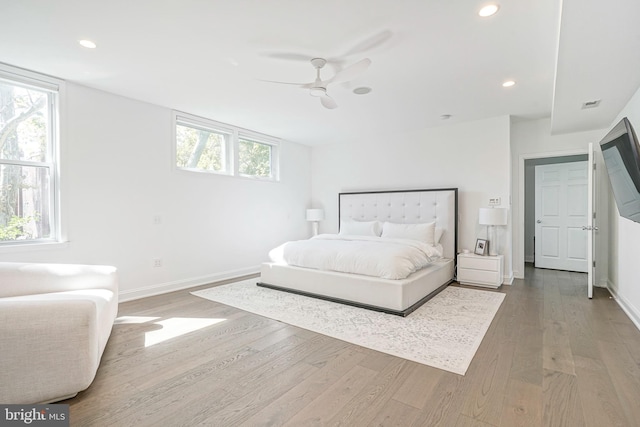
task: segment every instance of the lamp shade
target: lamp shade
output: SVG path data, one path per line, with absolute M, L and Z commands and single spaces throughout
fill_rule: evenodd
M 306 220 L 309 221 L 322 221 L 324 218 L 324 213 L 323 209 L 307 209 L 306 212 Z
M 503 208 L 479 208 L 479 223 L 482 225 L 507 225 L 507 209 Z

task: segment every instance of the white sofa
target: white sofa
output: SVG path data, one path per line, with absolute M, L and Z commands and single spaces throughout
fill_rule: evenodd
M 118 283 L 117 272 L 115 267 L 65 264 L 0 263 L 0 403 L 11 404 L 46 403 L 66 399 L 89 387 L 94 378 L 117 314 L 118 304 Z

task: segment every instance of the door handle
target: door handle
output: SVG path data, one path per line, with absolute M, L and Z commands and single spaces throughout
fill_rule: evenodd
M 599 230 L 597 226 L 584 226 L 583 225 L 582 230 L 591 231 L 597 231 Z
M 541 220 L 537 220 L 537 221 L 535 222 L 539 224 L 543 222 Z

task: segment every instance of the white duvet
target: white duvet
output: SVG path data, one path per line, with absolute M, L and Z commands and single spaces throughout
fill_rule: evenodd
M 414 272 L 425 267 L 434 260 L 442 257 L 442 246 L 434 246 L 416 240 L 361 236 L 351 236 L 331 234 L 322 234 L 307 240 L 293 241 L 282 244 L 269 252 L 269 256 L 273 262 L 295 266 L 309 268 L 359 274 L 389 279 L 402 279 Z

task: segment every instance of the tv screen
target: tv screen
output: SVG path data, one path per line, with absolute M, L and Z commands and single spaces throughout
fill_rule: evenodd
M 600 144 L 617 207 L 621 216 L 640 223 L 640 146 L 630 121 L 625 117 L 603 138 Z

